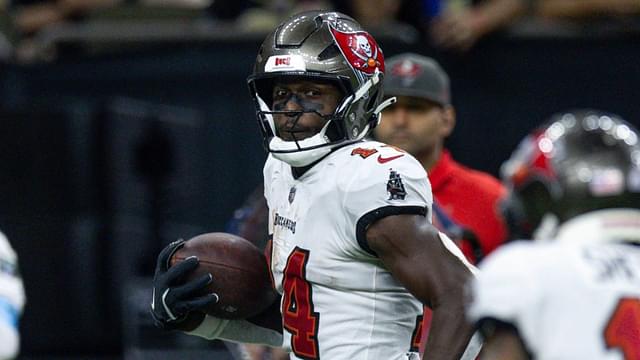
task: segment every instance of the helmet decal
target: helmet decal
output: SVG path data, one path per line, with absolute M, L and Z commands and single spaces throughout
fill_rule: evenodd
M 265 72 L 288 71 L 306 71 L 306 66 L 303 57 L 299 55 L 278 55 L 274 56 L 270 56 L 267 61 L 265 65 Z
M 331 31 L 335 39 L 343 54 L 352 67 L 368 75 L 372 75 L 377 68 L 380 72 L 384 72 L 384 61 L 382 52 L 371 35 L 364 31 L 352 32 L 343 32 L 331 27 Z
M 551 180 L 556 178 L 555 171 L 551 163 L 549 154 L 553 149 L 549 148 L 550 144 L 549 140 L 543 132 L 532 134 L 523 140 L 519 146 L 517 154 L 511 161 L 506 163 L 505 169 L 512 184 L 516 187 L 524 186 L 531 180 L 535 178 Z

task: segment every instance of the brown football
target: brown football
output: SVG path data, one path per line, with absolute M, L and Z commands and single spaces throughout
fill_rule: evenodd
M 170 262 L 170 266 L 191 256 L 196 256 L 199 260 L 199 264 L 195 271 L 189 277 L 193 279 L 210 272 L 213 278 L 212 283 L 208 286 L 207 291 L 217 293 L 219 297 L 219 302 L 207 309 L 207 313 L 212 316 L 228 319 L 245 319 L 253 316 L 263 311 L 275 300 L 276 296 L 272 287 L 266 259 L 263 253 L 255 245 L 241 237 L 231 234 L 218 232 L 198 235 L 186 241 L 183 247 L 174 254 Z

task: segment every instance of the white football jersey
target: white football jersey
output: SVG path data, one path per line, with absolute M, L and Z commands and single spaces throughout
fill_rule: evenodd
M 595 217 L 591 214 L 576 218 L 560 231 L 562 241 L 544 242 L 516 242 L 500 248 L 486 259 L 480 266 L 480 272 L 472 288 L 474 300 L 468 311 L 472 321 L 491 318 L 512 324 L 517 328 L 527 350 L 538 360 L 575 360 L 636 360 L 640 359 L 640 246 L 613 242 L 608 237 L 633 230 L 637 235 L 640 230 L 640 212 L 631 217 L 623 216 L 607 211 Z M 584 228 L 595 230 L 602 238 L 587 241 L 585 236 L 579 236 Z
M 18 335 L 18 319 L 22 311 L 25 301 L 25 294 L 22 280 L 19 275 L 17 269 L 17 257 L 4 234 L 0 232 L 0 359 L 12 358 L 16 356 L 19 344 Z
M 291 354 L 291 359 L 326 359 L 375 360 L 418 359 L 416 346 L 419 339 L 416 329 L 422 314 L 422 304 L 397 281 L 368 247 L 365 239 L 367 227 L 382 217 L 395 214 L 419 214 L 431 218 L 432 193 L 423 167 L 411 155 L 377 142 L 361 142 L 337 149 L 297 179 L 293 178 L 290 165 L 269 156 L 264 168 L 265 194 L 270 210 L 270 232 L 273 237 L 271 267 L 275 288 L 283 295 L 281 309 L 283 314 L 284 336 L 283 345 Z

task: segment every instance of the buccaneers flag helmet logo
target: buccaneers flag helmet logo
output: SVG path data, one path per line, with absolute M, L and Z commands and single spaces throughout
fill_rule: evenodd
M 342 52 L 347 60 L 353 68 L 370 75 L 374 73 L 377 68 L 380 72 L 384 72 L 384 61 L 382 51 L 378 46 L 376 42 L 371 35 L 366 32 L 362 31 L 348 33 L 339 31 L 332 27 L 331 30 L 334 37 Z

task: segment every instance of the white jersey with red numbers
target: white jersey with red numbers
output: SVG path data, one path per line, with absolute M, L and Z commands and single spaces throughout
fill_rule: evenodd
M 366 228 L 380 218 L 395 214 L 417 214 L 431 218 L 432 195 L 429 182 L 421 165 L 408 154 L 377 142 L 361 142 L 337 149 L 297 179 L 293 178 L 290 165 L 269 156 L 264 168 L 265 194 L 270 210 L 270 232 L 273 237 L 271 267 L 275 288 L 283 295 L 281 306 L 283 317 L 284 347 L 291 352 L 291 359 L 323 359 L 376 360 L 417 359 L 417 325 L 422 314 L 422 304 L 407 291 L 384 267 L 365 241 Z
M 503 247 L 487 258 L 480 266 L 480 272 L 473 286 L 473 302 L 468 312 L 472 320 L 495 319 L 515 326 L 529 353 L 537 360 L 623 360 L 640 360 L 640 246 L 614 241 L 618 239 L 639 239 L 640 227 L 640 212 L 635 210 L 604 210 L 577 217 L 561 228 L 557 240 L 553 242 L 517 242 Z

